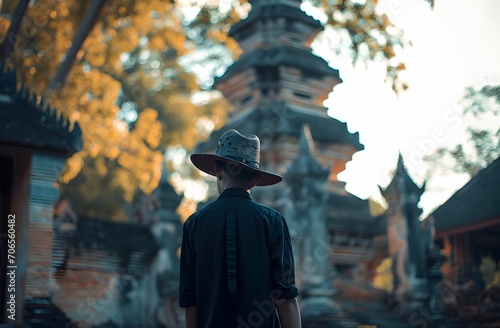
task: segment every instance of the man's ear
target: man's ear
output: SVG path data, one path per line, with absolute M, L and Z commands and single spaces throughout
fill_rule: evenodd
M 223 171 L 219 169 L 218 168 L 216 164 L 214 162 L 214 172 L 217 179 L 222 179 L 223 177 Z
M 219 171 L 216 164 L 214 162 L 213 167 L 213 169 L 216 177 L 218 177 L 220 172 Z
M 260 177 L 256 175 L 251 181 L 250 184 L 250 188 L 248 189 L 250 189 L 256 186 L 257 183 L 260 178 Z

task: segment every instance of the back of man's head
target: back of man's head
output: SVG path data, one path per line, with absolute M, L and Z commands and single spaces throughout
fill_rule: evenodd
M 251 189 L 255 184 L 258 175 L 245 169 L 240 166 L 230 162 L 216 161 L 215 163 L 215 167 L 217 171 L 223 173 L 228 180 L 229 178 L 231 186 L 242 188 L 246 190 Z M 218 180 L 220 178 L 218 174 L 217 176 Z

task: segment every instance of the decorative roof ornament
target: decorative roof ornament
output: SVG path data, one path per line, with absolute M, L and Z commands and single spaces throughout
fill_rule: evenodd
M 401 153 L 399 153 L 397 166 L 396 171 L 392 180 L 388 186 L 384 190 L 380 189 L 385 198 L 385 193 L 395 192 L 399 192 L 401 191 L 407 194 L 414 194 L 419 197 L 422 195 L 425 190 L 426 181 L 425 180 L 422 186 L 423 187 L 419 187 L 413 180 L 410 176 L 405 167 L 403 158 Z
M 292 183 L 300 181 L 304 179 L 325 180 L 327 179 L 330 173 L 329 168 L 323 168 L 311 153 L 314 148 L 314 142 L 312 138 L 310 129 L 308 124 L 304 124 L 299 139 L 299 154 L 298 156 L 288 169 L 284 177 L 287 181 Z
M 389 207 L 388 212 L 396 211 L 399 208 L 405 208 L 406 214 L 408 217 L 417 219 L 422 212 L 422 209 L 418 206 L 421 196 L 425 191 L 425 181 L 420 188 L 416 184 L 411 178 L 405 168 L 403 159 L 401 154 L 399 154 L 397 168 L 392 181 L 384 190 L 379 186 L 382 195 L 387 202 Z
M 306 153 L 310 154 L 314 149 L 315 146 L 314 141 L 311 134 L 310 128 L 308 124 L 304 124 L 302 129 L 301 132 L 299 142 L 299 147 L 300 153 Z

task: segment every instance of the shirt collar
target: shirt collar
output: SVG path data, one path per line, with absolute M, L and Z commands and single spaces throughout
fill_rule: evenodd
M 219 198 L 230 197 L 242 197 L 251 198 L 250 194 L 245 190 L 240 188 L 227 188 L 229 189 L 225 189 L 220 195 Z

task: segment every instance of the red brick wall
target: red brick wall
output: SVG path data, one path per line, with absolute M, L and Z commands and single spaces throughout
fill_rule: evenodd
M 105 272 L 95 269 L 91 269 L 92 263 L 80 263 L 87 264 L 88 269 L 72 269 L 78 262 L 82 262 L 77 258 L 70 258 L 68 264 L 69 269 L 64 272 L 64 275 L 54 275 L 54 284 L 57 288 L 53 291 L 52 300 L 70 319 L 81 327 L 91 327 L 92 325 L 106 322 L 112 317 L 117 308 L 120 292 L 120 287 L 117 273 Z

